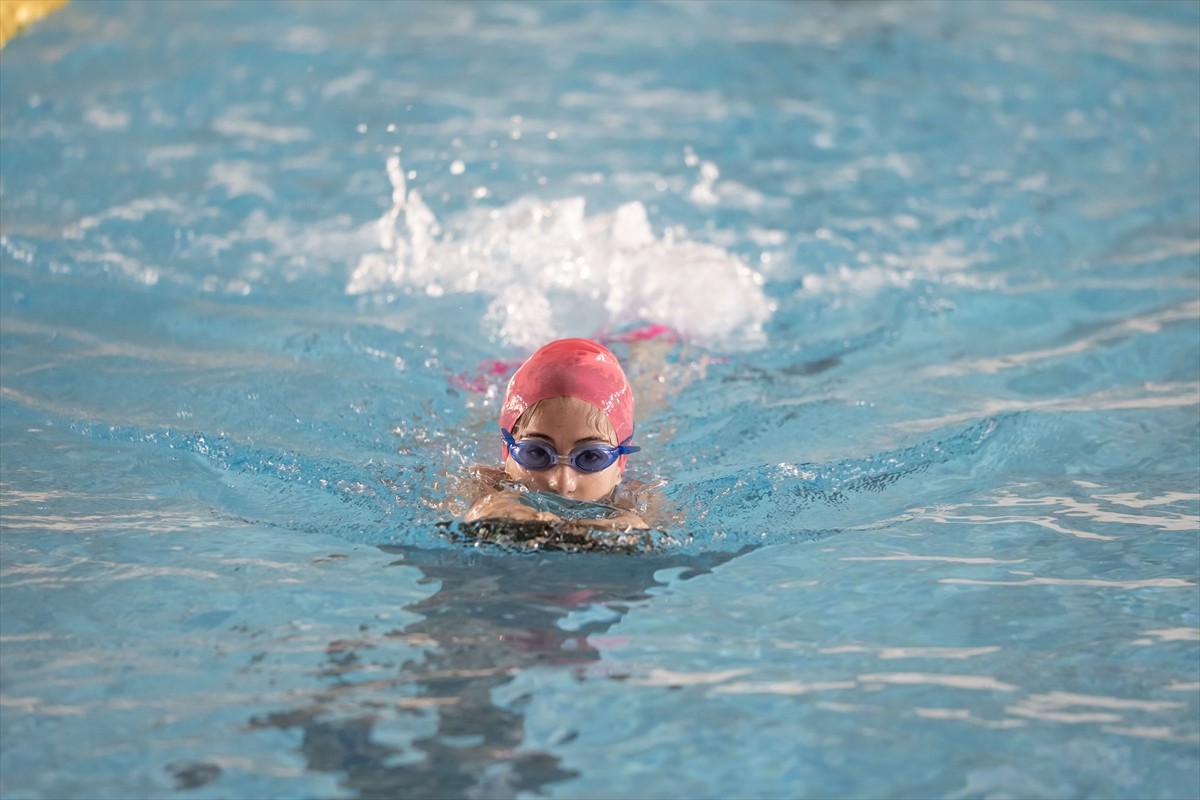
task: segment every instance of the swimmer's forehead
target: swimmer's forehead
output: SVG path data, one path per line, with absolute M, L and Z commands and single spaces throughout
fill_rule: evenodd
M 520 431 L 522 436 L 531 436 L 551 440 L 566 433 L 573 436 L 573 444 L 597 441 L 613 442 L 617 433 L 611 422 L 599 408 L 578 398 L 563 396 L 542 400 L 530 407 L 518 420 L 514 428 Z

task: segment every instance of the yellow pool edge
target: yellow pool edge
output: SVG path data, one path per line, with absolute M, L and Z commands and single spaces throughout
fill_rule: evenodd
M 66 5 L 69 0 L 0 0 L 0 48 L 4 47 L 7 42 L 31 24 L 58 10 Z

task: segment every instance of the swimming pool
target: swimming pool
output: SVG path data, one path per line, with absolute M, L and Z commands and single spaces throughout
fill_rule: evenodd
M 1200 794 L 1200 11 L 1191 3 L 627 3 L 74 3 L 9 43 L 0 55 L 0 491 L 0 795 L 7 797 L 1194 797 Z M 437 525 L 454 516 L 453 477 L 467 464 L 497 458 L 496 396 L 507 363 L 553 335 L 602 335 L 628 364 L 640 391 L 639 444 L 630 472 L 660 498 L 667 542 L 640 554 L 541 552 L 464 543 Z

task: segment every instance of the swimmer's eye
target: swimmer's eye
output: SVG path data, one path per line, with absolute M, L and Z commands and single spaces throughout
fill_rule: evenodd
M 548 447 L 535 441 L 522 441 L 509 448 L 519 464 L 527 469 L 536 470 L 545 470 L 557 463 L 557 454 Z
M 616 448 L 602 446 L 590 445 L 577 449 L 572 455 L 572 463 L 578 469 L 585 472 L 599 472 L 611 465 L 617 459 Z

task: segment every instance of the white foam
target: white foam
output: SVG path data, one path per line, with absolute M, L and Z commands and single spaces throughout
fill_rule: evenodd
M 370 85 L 376 80 L 374 75 L 371 71 L 364 69 L 359 69 L 345 76 L 329 81 L 322 90 L 322 96 L 327 99 L 346 94 L 352 94 Z
M 503 207 L 473 211 L 443 227 L 416 191 L 408 188 L 397 156 L 389 159 L 386 168 L 393 187 L 393 206 L 378 222 L 380 251 L 363 254 L 347 285 L 347 294 L 400 289 L 439 295 L 445 293 L 481 293 L 492 297 L 484 319 L 492 334 L 507 344 L 529 348 L 559 336 L 587 336 L 627 324 L 650 323 L 670 326 L 686 337 L 727 347 L 755 346 L 764 340 L 762 327 L 775 307 L 762 291 L 762 277 L 736 256 L 715 245 L 688 240 L 677 228 L 656 237 L 641 202 L 629 202 L 611 212 L 588 215 L 583 197 L 547 201 L 528 196 Z
M 275 195 L 268 182 L 263 179 L 264 168 L 255 162 L 241 160 L 217 161 L 209 166 L 207 188 L 224 188 L 230 197 L 249 195 L 257 196 L 269 200 L 274 200 Z
M 250 118 L 251 109 L 238 107 L 230 109 L 215 119 L 212 124 L 213 129 L 220 134 L 230 137 L 262 140 L 279 144 L 284 144 L 305 141 L 311 138 L 311 132 L 305 128 L 294 126 L 282 126 L 272 125 Z
M 127 112 L 119 110 L 113 111 L 96 106 L 92 106 L 86 110 L 84 116 L 85 120 L 96 128 L 102 130 L 124 130 L 128 128 L 131 117 Z

